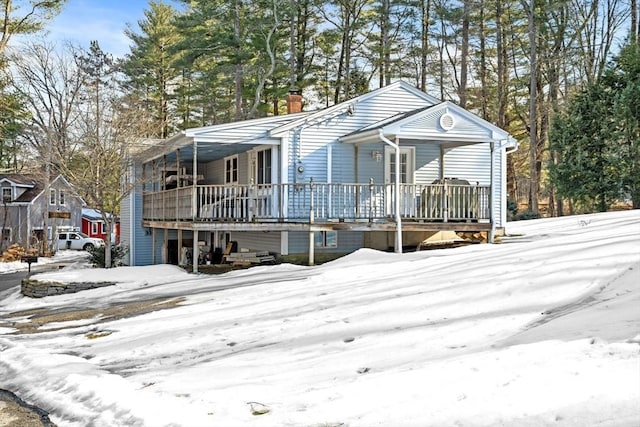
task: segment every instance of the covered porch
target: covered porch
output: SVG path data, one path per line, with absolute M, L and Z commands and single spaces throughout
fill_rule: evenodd
M 178 221 L 211 223 L 216 222 L 261 223 L 365 222 L 374 223 L 395 222 L 396 212 L 395 200 L 399 201 L 399 211 L 402 222 L 489 222 L 491 217 L 490 202 L 490 186 L 443 179 L 439 184 L 377 184 L 371 180 L 368 184 L 316 183 L 312 179 L 307 183 L 284 184 L 210 185 L 195 185 L 145 193 L 143 197 L 143 220 L 150 222 L 174 222 Z

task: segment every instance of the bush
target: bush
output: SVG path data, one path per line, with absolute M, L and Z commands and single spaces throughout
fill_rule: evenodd
M 539 212 L 534 211 L 530 210 L 526 210 L 526 211 L 519 213 L 515 215 L 514 220 L 525 220 L 541 218 Z
M 507 199 L 507 217 L 508 221 L 516 220 L 515 219 L 518 213 L 518 203 L 511 198 L 509 196 Z
M 106 246 L 101 246 L 99 247 L 95 247 L 89 251 L 89 261 L 94 267 L 101 268 L 105 268 L 105 256 Z M 114 267 L 122 265 L 122 259 L 126 256 L 128 252 L 128 247 L 121 245 L 112 245 L 111 250 L 111 266 L 109 267 Z

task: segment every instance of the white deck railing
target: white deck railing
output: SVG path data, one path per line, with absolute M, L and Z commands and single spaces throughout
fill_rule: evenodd
M 168 221 L 229 221 L 262 222 L 274 221 L 287 222 L 332 221 L 380 221 L 395 218 L 394 202 L 395 198 L 395 186 L 391 184 L 334 184 L 309 182 L 292 184 L 236 185 L 199 185 L 143 194 L 143 218 L 147 220 Z M 490 187 L 479 185 L 456 185 L 445 183 L 441 184 L 401 184 L 399 193 L 401 217 L 406 220 L 427 221 L 469 221 L 490 219 L 489 201 Z

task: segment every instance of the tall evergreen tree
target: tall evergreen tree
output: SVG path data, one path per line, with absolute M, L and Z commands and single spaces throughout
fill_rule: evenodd
M 175 69 L 176 53 L 172 52 L 172 48 L 180 38 L 173 23 L 177 13 L 175 9 L 169 5 L 152 0 L 149 4 L 149 9 L 144 11 L 145 18 L 138 21 L 139 34 L 130 25 L 125 32 L 132 42 L 131 50 L 123 62 L 123 71 L 127 77 L 126 88 L 129 96 L 135 104 L 132 108 L 142 108 L 147 111 L 153 124 L 154 133 L 149 137 L 165 138 L 176 131 L 179 127 L 174 114 L 170 114 L 171 110 L 175 111 L 176 106 L 172 104 L 172 90 L 181 83 L 179 71 Z
M 619 93 L 616 99 L 615 117 L 617 122 L 621 124 L 618 128 L 615 148 L 619 157 L 622 177 L 621 181 L 623 188 L 623 197 L 631 197 L 633 209 L 640 209 L 640 43 L 632 42 L 623 48 L 611 73 Z
M 590 85 L 572 100 L 566 113 L 558 117 L 554 123 L 551 136 L 551 147 L 558 155 L 558 164 L 551 164 L 551 175 L 560 196 L 573 200 L 585 211 L 597 210 L 606 211 L 612 202 L 620 198 L 620 184 L 622 177 L 619 157 L 615 146 L 610 143 L 616 124 L 611 113 L 614 107 L 614 95 L 610 89 L 603 85 Z
M 4 53 L 12 37 L 17 34 L 32 34 L 42 30 L 46 22 L 59 13 L 66 0 L 29 1 L 25 0 L 1 0 L 0 3 L 0 27 L 2 31 L 0 34 L 0 55 Z

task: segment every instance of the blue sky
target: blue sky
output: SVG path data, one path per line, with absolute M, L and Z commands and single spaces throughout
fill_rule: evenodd
M 91 40 L 97 40 L 102 50 L 117 56 L 122 56 L 128 52 L 129 40 L 124 34 L 127 22 L 137 31 L 137 21 L 144 17 L 143 11 L 148 8 L 149 0 L 67 0 L 62 13 L 47 25 L 47 38 L 60 41 L 70 41 L 86 47 Z M 165 0 L 165 3 L 173 4 L 170 0 Z

